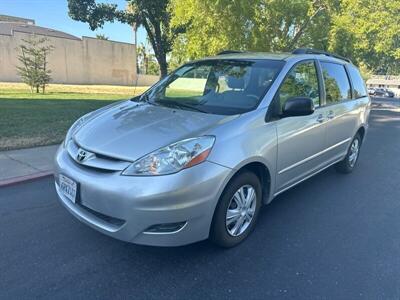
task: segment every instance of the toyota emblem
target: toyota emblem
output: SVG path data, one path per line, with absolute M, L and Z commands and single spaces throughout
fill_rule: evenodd
M 80 162 L 84 161 L 86 157 L 87 154 L 85 150 L 81 149 L 78 152 L 77 156 L 77 160 Z

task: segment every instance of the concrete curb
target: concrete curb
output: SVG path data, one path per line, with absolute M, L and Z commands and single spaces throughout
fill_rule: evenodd
M 0 187 L 4 187 L 17 184 L 19 183 L 32 181 L 38 179 L 46 177 L 51 176 L 53 175 L 53 171 L 41 171 L 43 172 L 39 172 L 32 174 L 23 176 L 15 177 L 3 180 L 0 181 Z

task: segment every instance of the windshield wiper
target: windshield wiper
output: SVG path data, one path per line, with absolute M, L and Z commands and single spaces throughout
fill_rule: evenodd
M 154 103 L 158 103 L 167 106 L 178 108 L 184 108 L 195 111 L 205 113 L 209 113 L 208 111 L 204 110 L 192 105 L 177 101 L 163 100 L 159 100 Z
M 143 94 L 139 96 L 137 96 L 135 97 L 130 99 L 131 101 L 136 102 L 144 102 L 151 105 L 159 106 L 160 104 L 155 103 L 149 100 L 149 98 L 148 94 Z

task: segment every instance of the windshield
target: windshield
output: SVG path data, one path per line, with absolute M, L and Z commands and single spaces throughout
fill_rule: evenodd
M 207 113 L 227 115 L 240 114 L 255 109 L 275 79 L 284 64 L 284 61 L 270 60 L 209 60 L 192 63 L 183 66 L 154 86 L 149 92 L 145 94 L 146 100 L 150 103 L 182 109 L 193 110 Z

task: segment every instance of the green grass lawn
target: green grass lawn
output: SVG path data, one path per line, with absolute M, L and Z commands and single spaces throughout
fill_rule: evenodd
M 31 94 L 25 85 L 17 84 L 8 84 L 0 83 L 0 150 L 6 150 L 24 148 L 61 143 L 65 135 L 67 130 L 76 119 L 85 114 L 117 100 L 127 99 L 136 94 L 142 93 L 146 88 L 133 88 L 98 86 L 74 86 L 52 85 L 48 88 L 49 92 L 45 94 Z

